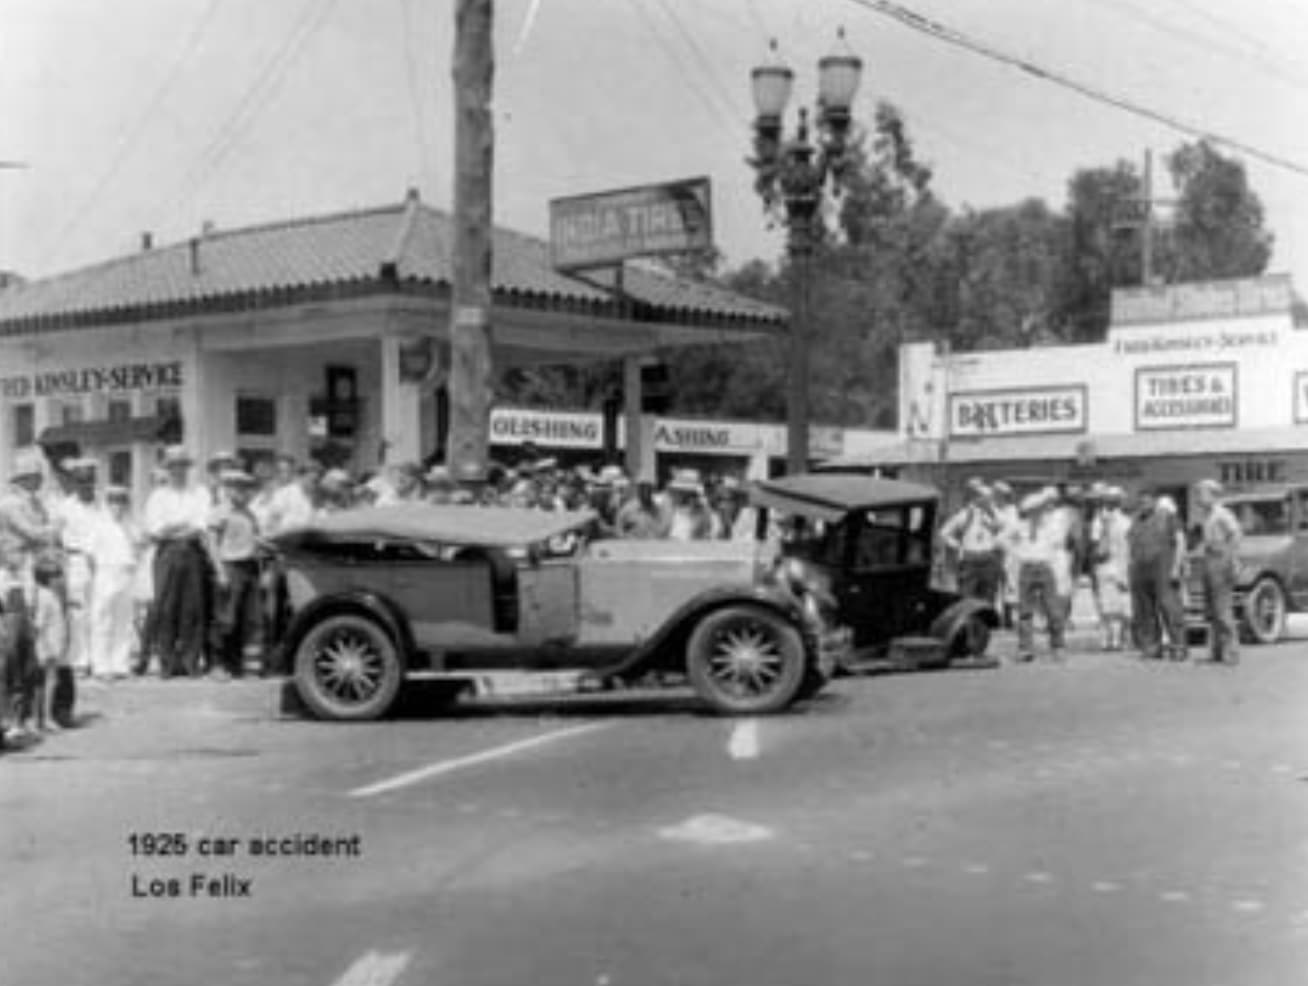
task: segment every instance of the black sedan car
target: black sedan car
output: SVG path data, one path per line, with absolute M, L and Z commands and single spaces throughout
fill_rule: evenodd
M 837 473 L 805 474 L 758 482 L 752 492 L 753 503 L 760 509 L 760 528 L 769 528 L 782 539 L 782 554 L 800 576 L 826 584 L 836 607 L 835 619 L 852 632 L 852 649 L 844 664 L 848 671 L 884 666 L 941 667 L 960 660 L 984 658 L 992 631 L 1000 622 L 994 607 L 932 586 L 933 545 L 940 493 L 930 486 L 898 480 Z

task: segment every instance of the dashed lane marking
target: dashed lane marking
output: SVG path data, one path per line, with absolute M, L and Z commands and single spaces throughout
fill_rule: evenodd
M 865 850 L 856 850 L 850 854 L 850 858 L 855 861 L 864 862 L 874 859 L 874 854 Z
M 990 865 L 983 863 L 968 863 L 963 866 L 964 872 L 973 875 L 984 875 L 990 873 Z
M 1116 892 L 1121 889 L 1121 885 L 1112 881 L 1096 881 L 1091 885 L 1093 892 L 1104 894 Z
M 757 758 L 759 752 L 758 731 L 758 721 L 754 719 L 745 719 L 735 724 L 728 744 L 728 752 L 731 757 L 736 760 Z
M 922 867 L 926 865 L 928 861 L 924 857 L 918 856 L 909 856 L 904 858 L 900 861 L 904 867 L 913 869 Z
M 369 951 L 357 959 L 332 986 L 392 986 L 409 963 L 409 953 L 401 953 L 385 954 L 374 951 Z
M 1263 911 L 1265 906 L 1261 900 L 1247 898 L 1235 900 L 1231 902 L 1231 909 L 1239 913 L 1251 914 Z
M 1187 902 L 1191 899 L 1188 892 L 1181 890 L 1168 890 L 1159 894 L 1159 899 L 1164 902 L 1171 903 L 1180 903 Z
M 1026 874 L 1023 879 L 1028 883 L 1044 885 L 1052 883 L 1053 879 L 1052 875 L 1046 872 L 1040 871 L 1034 871 Z
M 348 796 L 358 798 L 368 797 L 427 781 L 469 767 L 501 759 L 568 738 L 610 727 L 612 722 L 593 722 L 572 727 L 568 727 L 449 760 L 439 761 L 351 791 Z

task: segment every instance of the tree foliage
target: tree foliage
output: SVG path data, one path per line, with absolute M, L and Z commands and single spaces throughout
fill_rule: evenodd
M 931 165 L 920 158 L 903 115 L 891 104 L 877 104 L 870 129 L 855 134 L 843 178 L 843 194 L 828 214 L 811 264 L 812 418 L 818 422 L 892 428 L 895 422 L 898 345 L 913 338 L 946 341 L 957 351 L 1101 340 L 1108 327 L 1111 289 L 1141 283 L 1143 181 L 1138 166 L 1124 160 L 1079 170 L 1071 176 L 1061 209 L 1034 198 L 997 208 L 952 210 L 936 195 Z M 1272 252 L 1262 204 L 1247 180 L 1243 164 L 1201 141 L 1179 146 L 1165 161 L 1178 193 L 1172 222 L 1154 235 L 1154 270 L 1168 281 L 1250 276 L 1263 272 Z M 673 413 L 776 421 L 786 416 L 787 339 L 764 335 L 746 343 L 692 347 L 669 352 Z M 620 367 L 609 365 L 516 370 L 505 376 L 503 397 L 533 406 L 595 407 L 621 383 Z M 722 273 L 719 255 L 668 260 L 677 276 L 711 279 L 744 295 L 791 308 L 796 273 L 787 257 L 775 265 L 757 259 Z

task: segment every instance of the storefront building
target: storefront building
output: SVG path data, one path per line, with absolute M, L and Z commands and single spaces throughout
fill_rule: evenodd
M 285 451 L 303 460 L 311 455 L 363 472 L 393 461 L 422 458 L 438 446 L 441 391 L 448 360 L 450 218 L 411 195 L 397 205 L 228 231 L 209 231 L 182 244 L 143 250 L 102 264 L 0 289 L 0 463 L 25 444 L 76 450 L 97 460 L 103 477 L 132 486 L 139 503 L 162 444 L 181 439 L 200 460 L 218 450 L 235 450 L 250 459 Z M 495 358 L 499 367 L 605 359 L 640 360 L 668 346 L 744 340 L 785 329 L 786 312 L 726 291 L 632 267 L 625 276 L 626 297 L 552 269 L 546 242 L 497 229 L 493 278 Z M 603 445 L 591 419 L 554 422 L 548 443 L 587 450 Z M 531 436 L 501 414 L 492 425 L 492 444 L 521 442 Z
M 707 480 L 729 476 L 743 480 L 765 478 L 783 473 L 786 463 L 787 433 L 785 424 L 650 416 L 642 418 L 644 463 L 640 473 L 663 485 L 675 470 L 694 468 Z M 519 461 L 521 448 L 528 443 L 565 465 L 593 465 L 605 454 L 603 413 L 599 412 L 497 408 L 492 412 L 490 427 L 493 453 L 508 465 Z M 814 426 L 810 433 L 810 453 L 815 460 L 848 454 L 868 454 L 895 441 L 894 432 L 866 429 Z M 626 420 L 619 415 L 614 428 L 617 449 L 625 448 Z
M 1146 484 L 1165 488 L 1188 513 L 1188 488 L 1200 478 L 1214 477 L 1231 487 L 1308 480 L 1308 331 L 1296 327 L 1291 313 L 1292 289 L 1287 276 L 1116 290 L 1107 339 L 1097 344 L 946 355 L 930 343 L 910 343 L 900 349 L 900 424 L 898 445 L 868 462 L 934 479 L 955 495 L 967 477 L 1086 481 L 1102 478 L 1135 489 Z

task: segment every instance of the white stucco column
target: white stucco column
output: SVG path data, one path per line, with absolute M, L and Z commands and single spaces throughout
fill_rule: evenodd
M 389 464 L 420 459 L 422 454 L 421 414 L 422 410 L 422 387 L 420 383 L 404 382 L 401 375 L 401 349 L 406 340 L 400 337 L 385 335 L 380 339 L 381 353 L 380 435 L 384 445 L 384 463 Z

